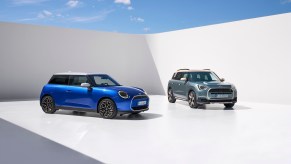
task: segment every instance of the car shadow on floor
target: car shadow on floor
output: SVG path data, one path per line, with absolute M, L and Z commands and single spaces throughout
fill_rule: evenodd
M 198 107 L 198 109 L 211 110 L 247 110 L 252 108 L 245 106 L 241 105 L 237 105 L 237 103 L 234 107 L 230 108 L 225 108 L 223 104 L 206 104 L 208 105 L 203 105 Z M 184 101 L 176 101 L 176 103 L 182 105 L 187 106 L 191 109 L 188 104 L 188 102 Z
M 123 114 L 121 117 L 119 113 L 114 119 L 115 120 L 144 120 L 155 119 L 163 116 L 160 114 L 152 113 L 148 113 L 142 112 L 144 113 L 134 114 Z M 90 112 L 80 112 L 74 111 L 58 110 L 56 113 L 56 114 L 67 115 L 75 116 L 90 117 L 102 118 L 98 113 Z

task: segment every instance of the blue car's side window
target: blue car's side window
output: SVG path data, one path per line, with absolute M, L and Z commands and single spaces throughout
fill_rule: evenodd
M 49 84 L 56 84 L 63 85 L 67 85 L 69 80 L 69 76 L 67 75 L 55 75 L 50 79 Z
M 79 86 L 83 83 L 89 83 L 87 76 L 79 75 L 72 75 L 71 77 L 70 75 L 69 85 L 78 86 Z

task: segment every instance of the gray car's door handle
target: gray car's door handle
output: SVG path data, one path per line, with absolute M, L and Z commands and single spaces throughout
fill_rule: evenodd
M 180 83 L 177 85 L 182 85 Z

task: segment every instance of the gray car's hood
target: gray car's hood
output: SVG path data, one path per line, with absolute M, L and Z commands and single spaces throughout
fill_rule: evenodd
M 232 86 L 232 84 L 230 83 L 224 82 L 214 81 L 210 81 L 208 82 L 196 82 L 196 84 L 203 85 L 205 85 L 209 87 L 210 88 L 218 88 L 216 87 L 231 88 Z

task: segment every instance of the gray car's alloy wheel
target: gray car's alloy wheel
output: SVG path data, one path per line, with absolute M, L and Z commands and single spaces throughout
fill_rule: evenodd
M 198 108 L 198 105 L 196 100 L 196 96 L 194 92 L 192 91 L 191 90 L 188 96 L 188 102 L 190 107 L 193 108 Z
M 172 89 L 168 89 L 168 101 L 171 103 L 175 103 L 176 101 L 175 97 L 174 97 Z
M 51 114 L 55 113 L 57 109 L 55 109 L 55 104 L 53 98 L 50 96 L 44 96 L 41 101 L 41 105 L 42 109 L 45 113 Z
M 236 104 L 232 103 L 228 103 L 230 104 L 224 104 L 225 108 L 225 109 L 232 110 L 233 108 L 232 107 Z
M 115 103 L 110 99 L 105 99 L 101 100 L 101 101 L 98 106 L 98 110 L 101 116 L 106 119 L 112 119 L 116 117 L 117 113 L 117 111 Z

